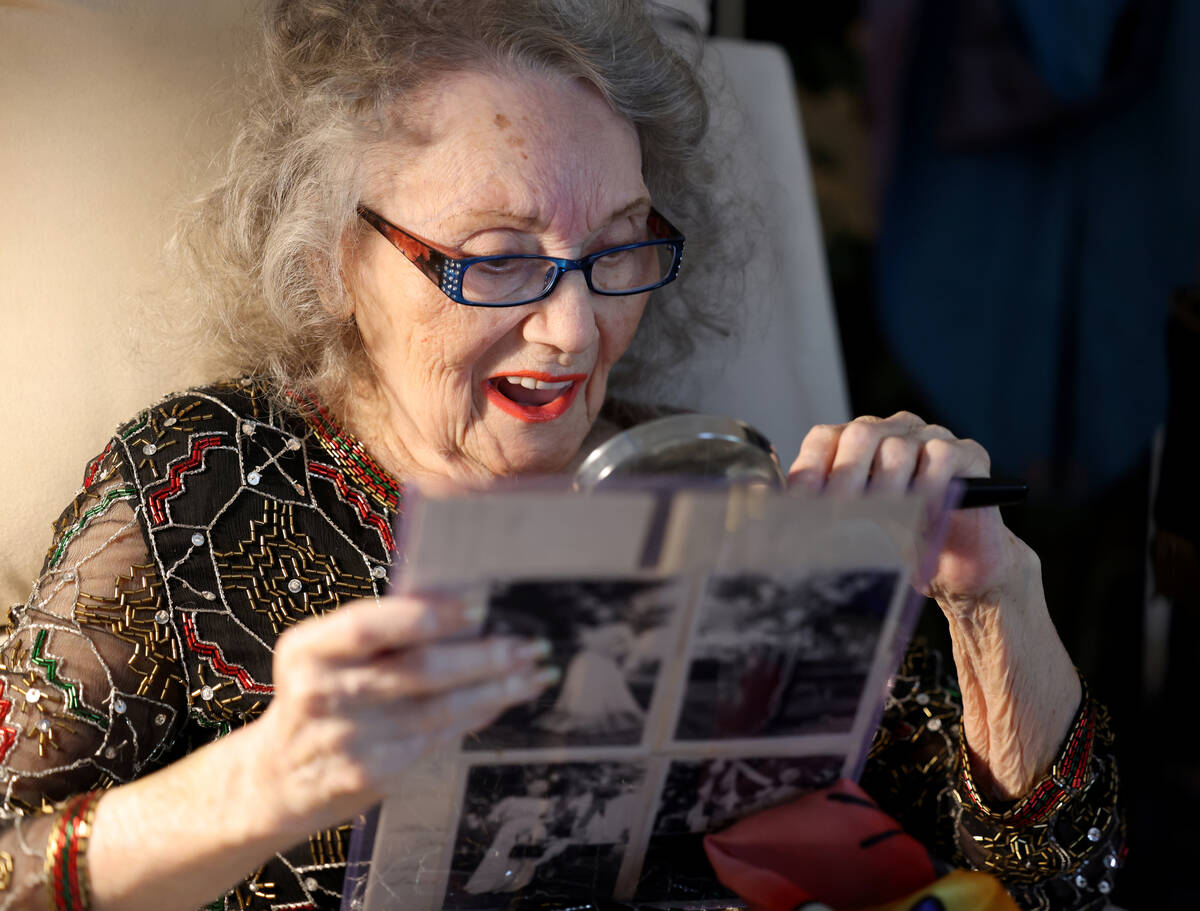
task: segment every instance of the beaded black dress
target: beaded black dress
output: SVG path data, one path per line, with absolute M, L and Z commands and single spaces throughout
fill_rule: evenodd
M 318 402 L 293 398 L 287 408 L 265 383 L 246 379 L 169 396 L 124 425 L 86 469 L 81 490 L 54 525 L 51 547 L 27 603 L 14 606 L 0 655 L 0 908 L 45 907 L 45 845 L 62 806 L 71 796 L 133 780 L 260 716 L 272 698 L 272 647 L 283 629 L 351 599 L 378 597 L 387 586 L 393 551 L 391 527 L 402 501 L 402 489 Z M 1086 697 L 1056 764 L 1022 801 L 990 808 L 975 788 L 959 738 L 959 698 L 936 653 L 913 649 L 898 676 L 864 776 L 863 786 L 938 857 L 999 876 L 1023 908 L 1102 908 L 1124 851 L 1123 823 L 1116 805 L 1117 774 L 1104 710 Z M 322 832 L 272 858 L 225 896 L 197 896 L 197 908 L 287 911 L 340 908 L 349 834 L 349 825 Z

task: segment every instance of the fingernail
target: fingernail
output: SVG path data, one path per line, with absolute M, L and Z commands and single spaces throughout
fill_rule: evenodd
M 528 685 L 527 679 L 526 675 L 518 673 L 510 675 L 503 681 L 502 688 L 502 698 L 509 699 L 524 693 Z
M 475 626 L 482 624 L 487 614 L 487 604 L 477 603 L 466 606 L 463 612 L 463 617 L 468 624 Z
M 789 478 L 789 486 L 793 488 L 798 488 L 808 492 L 814 493 L 819 491 L 822 485 L 822 479 L 817 473 L 810 470 L 804 469 L 792 473 Z
M 552 644 L 545 637 L 520 644 L 515 650 L 515 658 L 520 661 L 539 661 L 549 656 L 552 651 Z
M 536 688 L 542 688 L 556 684 L 561 680 L 562 674 L 561 670 L 556 666 L 550 666 L 537 670 L 539 671 L 530 678 L 531 685 Z

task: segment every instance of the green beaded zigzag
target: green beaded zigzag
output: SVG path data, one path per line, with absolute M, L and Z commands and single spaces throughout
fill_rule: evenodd
M 129 486 L 121 486 L 107 492 L 101 501 L 83 513 L 75 524 L 63 533 L 49 559 L 48 569 L 53 569 L 57 564 L 71 539 L 83 529 L 91 518 L 107 509 L 114 500 L 127 497 L 133 497 L 136 493 L 136 488 Z
M 108 719 L 83 707 L 78 692 L 78 685 L 73 682 L 66 682 L 59 678 L 57 672 L 58 658 L 43 657 L 43 650 L 50 631 L 42 628 L 37 634 L 31 656 L 31 663 L 44 669 L 48 681 L 64 693 L 68 709 L 72 714 L 93 722 L 104 730 L 108 730 Z

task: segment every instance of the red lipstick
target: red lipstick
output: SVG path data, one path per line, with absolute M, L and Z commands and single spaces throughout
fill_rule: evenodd
M 483 389 L 487 399 L 507 414 L 529 423 L 541 423 L 557 419 L 571 407 L 588 374 L 554 375 L 538 371 L 518 370 L 498 374 L 484 381 Z M 547 383 L 570 383 L 551 400 L 539 403 L 518 401 L 505 392 L 517 394 L 513 386 L 506 379 L 510 377 L 527 378 Z

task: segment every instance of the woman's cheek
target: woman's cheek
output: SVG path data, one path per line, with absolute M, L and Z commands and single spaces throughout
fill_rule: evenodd
M 644 313 L 647 296 L 643 296 L 639 302 L 630 307 L 621 309 L 609 317 L 609 325 L 602 327 L 603 348 L 602 355 L 610 367 L 624 354 L 632 342 Z M 627 300 L 623 298 L 616 298 L 612 300 L 619 302 Z
M 632 342 L 644 312 L 646 301 L 644 296 L 639 304 L 605 315 L 600 326 L 601 345 L 597 365 L 593 372 L 593 378 L 589 385 L 587 401 L 589 416 L 594 419 L 603 403 L 606 394 L 607 378 L 612 367 L 624 354 Z M 623 302 L 625 298 L 612 298 L 617 302 Z

